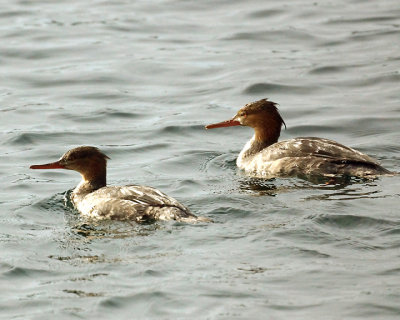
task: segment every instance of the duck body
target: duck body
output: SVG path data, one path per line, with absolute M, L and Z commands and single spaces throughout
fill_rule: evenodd
M 71 195 L 71 200 L 76 209 L 85 217 L 104 220 L 104 219 L 119 220 L 132 220 L 136 222 L 158 220 L 174 220 L 184 222 L 210 222 L 210 219 L 196 216 L 186 207 L 173 198 L 152 187 L 135 185 L 119 186 L 106 186 L 106 166 L 108 157 L 97 148 L 89 146 L 83 146 L 72 149 L 67 152 L 56 162 L 40 165 L 32 165 L 30 169 L 64 169 L 78 171 L 82 177 L 80 184 L 74 189 Z
M 298 176 L 298 177 L 317 176 L 335 177 L 348 176 L 367 178 L 385 174 L 394 174 L 384 168 L 374 159 L 363 153 L 332 140 L 314 137 L 300 137 L 278 142 L 282 125 L 286 126 L 274 102 L 264 99 L 247 104 L 241 108 L 232 119 L 218 123 L 206 126 L 206 129 L 233 126 L 248 126 L 253 128 L 255 132 L 254 136 L 247 142 L 237 159 L 237 166 L 253 176 L 266 178 Z
M 187 207 L 181 204 L 175 199 L 152 187 L 135 185 L 129 185 L 127 186 L 108 186 L 100 188 L 94 191 L 88 191 L 78 186 L 71 194 L 71 200 L 77 210 L 85 217 L 103 220 L 132 220 L 138 222 L 153 220 L 175 220 L 183 222 L 189 222 L 206 221 L 207 219 L 193 215 Z
M 384 168 L 374 159 L 356 150 L 338 143 L 332 140 L 314 137 L 300 137 L 278 142 L 264 148 L 257 152 L 252 152 L 252 148 L 257 148 L 258 144 L 253 137 L 245 146 L 239 155 L 236 162 L 238 167 L 247 173 L 255 176 L 268 178 L 290 176 L 312 176 L 319 175 L 329 177 L 342 176 L 371 177 L 384 174 L 390 174 L 390 172 Z

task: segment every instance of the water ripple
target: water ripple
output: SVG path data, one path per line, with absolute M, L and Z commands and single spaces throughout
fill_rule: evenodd
M 279 103 L 289 129 L 282 132 L 282 140 L 297 135 L 326 136 L 370 154 L 394 171 L 399 171 L 399 55 L 398 38 L 400 22 L 398 0 L 372 1 L 242 1 L 72 1 L 66 2 L 21 0 L 4 2 L 0 16 L 1 113 L 0 224 L 0 278 L 4 289 L 0 294 L 1 315 L 8 319 L 43 318 L 44 313 L 56 318 L 132 318 L 147 319 L 260 319 L 267 314 L 270 318 L 339 319 L 399 318 L 399 267 L 400 230 L 398 208 L 400 176 L 384 177 L 375 180 L 343 179 L 331 184 L 317 178 L 311 182 L 298 179 L 253 179 L 237 169 L 235 159 L 245 141 L 252 135 L 248 128 L 228 128 L 206 132 L 202 124 L 232 116 L 237 107 L 266 96 Z M 196 226 L 174 223 L 135 224 L 91 221 L 80 216 L 69 201 L 70 189 L 79 182 L 79 174 L 65 171 L 31 171 L 29 165 L 57 160 L 63 152 L 78 145 L 97 145 L 109 156 L 109 184 L 137 183 L 154 186 L 185 203 L 199 215 L 211 216 L 217 223 Z
M 310 94 L 320 89 L 316 87 L 304 86 L 295 86 L 285 85 L 273 83 L 256 83 L 247 87 L 243 90 L 243 94 L 251 95 L 280 93 L 291 94 Z
M 399 222 L 392 221 L 388 220 L 375 218 L 364 216 L 357 216 L 345 214 L 335 215 L 331 214 L 329 215 L 321 215 L 313 219 L 314 222 L 318 224 L 341 229 L 347 228 L 350 229 L 369 229 L 382 230 L 387 228 L 390 229 L 399 226 Z

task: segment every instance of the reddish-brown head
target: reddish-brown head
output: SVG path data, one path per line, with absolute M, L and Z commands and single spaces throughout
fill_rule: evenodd
M 29 167 L 32 169 L 65 169 L 77 171 L 82 174 L 82 175 L 86 180 L 90 180 L 94 176 L 105 175 L 106 170 L 106 166 L 108 157 L 97 148 L 89 146 L 82 146 L 70 150 L 63 155 L 58 161 L 51 163 L 39 165 L 33 165 Z
M 251 127 L 255 129 L 256 137 L 257 140 L 266 141 L 277 141 L 279 137 L 282 125 L 286 125 L 278 111 L 275 103 L 266 99 L 262 99 L 248 104 L 241 108 L 234 117 L 230 120 L 214 124 L 208 125 L 204 128 L 209 129 L 223 127 L 243 125 Z

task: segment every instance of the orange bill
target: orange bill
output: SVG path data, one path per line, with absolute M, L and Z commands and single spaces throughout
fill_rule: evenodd
M 64 166 L 61 165 L 59 161 L 55 161 L 57 162 L 52 163 L 37 165 L 32 165 L 31 164 L 30 169 L 64 169 Z
M 224 127 L 238 126 L 241 125 L 239 121 L 231 119 L 231 120 L 224 121 L 219 123 L 212 124 L 205 126 L 206 129 L 210 129 Z

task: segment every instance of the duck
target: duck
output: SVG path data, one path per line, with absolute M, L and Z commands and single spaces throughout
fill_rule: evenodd
M 262 99 L 247 104 L 240 109 L 232 119 L 225 121 L 204 126 L 208 129 L 236 126 L 247 126 L 254 129 L 254 135 L 246 144 L 237 158 L 236 162 L 237 166 L 251 176 L 260 178 L 293 177 L 307 178 L 314 177 L 324 177 L 328 178 L 343 177 L 373 178 L 380 175 L 389 175 L 393 173 L 381 166 L 378 161 L 369 156 L 354 149 L 341 144 L 333 140 L 316 137 L 300 137 L 279 141 L 282 127 L 286 125 L 276 105 L 278 104 L 267 99 Z
M 187 207 L 180 203 L 175 199 L 152 187 L 137 185 L 115 186 L 107 186 L 106 180 L 107 162 L 110 158 L 96 147 L 90 146 L 80 146 L 70 150 L 63 154 L 59 160 L 51 163 L 36 165 L 31 165 L 29 169 L 60 169 L 73 170 L 79 172 L 82 177 L 81 182 L 75 187 L 70 196 L 71 201 L 79 213 L 86 218 L 91 218 L 101 220 L 126 220 L 140 222 L 160 220 L 175 220 L 181 222 L 191 223 L 202 222 L 211 222 L 212 220 L 205 217 L 199 217 L 193 214 Z

